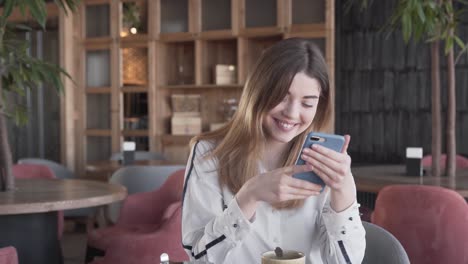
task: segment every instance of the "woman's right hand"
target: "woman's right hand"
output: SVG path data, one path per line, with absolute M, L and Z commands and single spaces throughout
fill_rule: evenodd
M 240 208 L 247 219 L 251 219 L 255 212 L 257 204 L 257 202 L 262 201 L 272 204 L 292 200 L 296 200 L 305 199 L 311 196 L 316 196 L 320 194 L 321 186 L 310 182 L 298 179 L 292 177 L 291 175 L 311 170 L 308 165 L 294 165 L 281 168 L 258 175 L 252 178 L 245 183 L 236 195 L 236 198 Z

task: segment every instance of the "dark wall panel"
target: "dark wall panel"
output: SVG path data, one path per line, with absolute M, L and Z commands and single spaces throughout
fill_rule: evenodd
M 404 159 L 406 147 L 423 147 L 424 154 L 429 154 L 431 150 L 431 98 L 430 47 L 428 43 L 411 41 L 405 45 L 401 33 L 398 29 L 391 33 L 381 29 L 389 19 L 397 0 L 390 0 L 373 3 L 368 10 L 360 11 L 358 5 L 346 12 L 345 0 L 336 0 L 336 132 L 342 134 L 350 134 L 352 138 L 349 150 L 354 163 L 401 163 Z M 458 62 L 456 71 L 457 99 L 457 148 L 459 153 L 468 156 L 468 131 L 468 58 L 464 54 Z M 444 126 L 446 119 L 447 93 L 446 59 L 441 51 L 441 62 L 442 66 L 441 79 L 442 93 L 440 98 L 443 107 L 442 120 Z M 468 15 L 462 18 L 458 31 L 462 40 L 468 43 Z M 443 127 L 442 145 L 445 150 L 445 132 Z

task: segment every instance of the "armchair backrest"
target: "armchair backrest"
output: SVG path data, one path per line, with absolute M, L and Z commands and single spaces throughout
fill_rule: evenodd
M 180 170 L 184 170 L 186 166 L 180 165 L 172 165 L 168 166 L 127 166 L 120 169 L 114 173 L 109 181 L 112 183 L 120 184 L 126 187 L 129 195 L 141 192 L 147 192 L 160 189 L 163 184 L 172 185 L 173 180 L 166 183 L 166 181 L 172 173 Z M 111 221 L 116 222 L 120 213 L 121 202 L 111 204 L 108 208 L 108 214 Z M 181 189 L 183 184 L 181 183 Z M 183 175 L 182 180 L 183 182 Z
M 377 197 L 374 211 L 372 215 L 372 222 L 384 228 L 393 234 L 401 243 L 405 249 L 412 263 L 468 263 L 468 254 L 466 250 L 468 246 L 468 206 L 464 198 L 455 191 L 435 186 L 409 185 L 393 185 L 382 188 Z
M 43 165 L 31 164 L 14 164 L 12 167 L 12 172 L 16 179 L 17 178 L 24 179 L 35 178 L 39 178 L 54 179 L 55 177 L 54 173 L 47 167 Z
M 159 189 L 158 191 L 163 193 L 162 196 L 166 197 L 168 201 L 168 202 L 172 203 L 174 202 L 181 201 L 182 197 L 183 188 L 184 180 L 185 168 L 182 168 L 172 173 L 169 177 Z
M 35 164 L 44 165 L 46 166 L 53 171 L 56 177 L 60 179 L 70 179 L 75 177 L 73 172 L 66 167 L 61 164 L 58 163 L 50 160 L 38 158 L 24 158 L 18 160 L 18 164 Z
M 459 168 L 468 168 L 468 158 L 465 157 L 460 155 L 456 155 L 456 167 Z M 428 167 L 432 165 L 432 160 L 433 160 L 431 155 L 425 155 L 422 160 L 422 164 L 424 167 Z M 447 160 L 447 156 L 446 154 L 442 154 L 440 160 L 440 166 L 445 169 Z
M 185 169 L 185 166 L 181 165 L 159 166 L 145 166 L 138 165 L 134 166 L 127 166 L 120 169 L 114 173 L 111 177 L 109 181 L 112 183 L 117 183 L 122 185 L 126 187 L 129 195 L 134 193 L 151 191 L 159 188 L 162 186 L 172 173 L 181 169 Z
M 25 179 L 36 178 L 55 179 L 56 177 L 53 172 L 50 168 L 44 165 L 36 164 L 14 164 L 12 167 L 12 172 L 15 178 Z M 58 214 L 58 238 L 61 239 L 63 232 L 64 220 L 63 211 L 58 211 L 57 216 Z
M 139 151 L 135 151 L 134 159 L 137 160 L 166 160 L 166 157 L 162 154 L 157 152 Z M 123 160 L 123 154 L 122 152 L 118 152 L 111 155 L 110 160 Z
M 384 229 L 378 226 L 368 222 L 362 222 L 366 232 L 366 247 L 365 254 L 362 264 L 372 264 L 376 263 L 385 264 L 408 264 L 410 263 L 406 252 L 400 242 L 390 233 Z
M 17 252 L 15 248 L 11 246 L 6 247 L 0 248 L 0 264 L 18 264 L 18 259 Z

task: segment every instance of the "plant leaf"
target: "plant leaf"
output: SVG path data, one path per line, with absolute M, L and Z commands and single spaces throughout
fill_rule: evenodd
M 10 16 L 13 9 L 17 4 L 17 0 L 9 0 L 7 1 L 2 1 L 3 7 L 2 19 L 4 19 L 6 21 L 9 16 Z
M 32 17 L 37 21 L 42 28 L 45 28 L 47 13 L 45 1 L 37 0 L 33 0 L 28 2 L 29 3 L 28 7 L 30 12 L 31 12 Z
M 465 47 L 465 44 L 463 42 L 459 37 L 455 35 L 454 38 L 454 39 L 459 47 L 462 49 L 466 48 Z
M 28 122 L 28 117 L 27 110 L 24 106 L 18 105 L 16 105 L 16 106 L 13 113 L 13 118 L 15 123 L 19 126 L 23 126 L 27 124 Z

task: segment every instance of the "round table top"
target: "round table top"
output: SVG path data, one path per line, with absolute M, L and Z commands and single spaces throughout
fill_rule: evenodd
M 352 167 L 352 171 L 358 191 L 378 193 L 384 186 L 395 184 L 414 184 L 439 186 L 454 190 L 464 197 L 468 199 L 468 170 L 464 170 L 458 169 L 455 178 L 450 178 L 445 176 L 435 177 L 428 175 L 419 177 L 417 176 L 406 176 L 405 172 L 406 168 L 405 165 L 371 165 L 369 166 L 364 166 Z M 426 172 L 430 171 L 430 168 L 425 168 Z
M 125 187 L 119 185 L 103 182 L 99 182 L 86 180 L 70 179 L 16 179 L 16 190 L 4 192 L 0 192 L 0 215 L 34 213 L 36 213 L 79 208 L 99 206 L 122 200 L 126 197 L 127 191 Z

